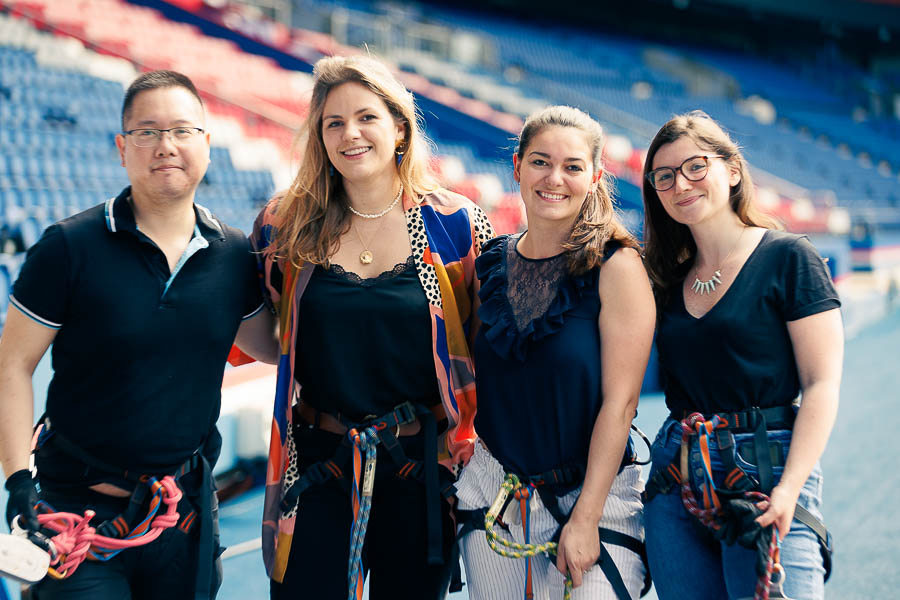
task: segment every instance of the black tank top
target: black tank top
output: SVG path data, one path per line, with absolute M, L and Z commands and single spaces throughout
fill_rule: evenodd
M 320 410 L 358 421 L 368 416 L 380 416 L 406 401 L 432 406 L 440 402 L 434 357 L 428 304 L 412 257 L 375 278 L 363 279 L 337 265 L 328 268 L 316 267 L 300 301 L 295 373 L 304 402 Z

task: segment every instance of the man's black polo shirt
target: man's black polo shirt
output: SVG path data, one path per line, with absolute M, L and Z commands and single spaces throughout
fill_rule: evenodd
M 186 256 L 193 251 L 172 277 L 164 253 L 137 228 L 129 200 L 130 188 L 126 188 L 119 196 L 51 226 L 30 250 L 13 289 L 11 304 L 42 325 L 59 329 L 52 347 L 53 378 L 49 387 L 46 410 L 54 428 L 93 455 L 124 468 L 149 472 L 181 463 L 199 447 L 219 416 L 221 387 L 226 357 L 241 321 L 254 315 L 262 308 L 254 257 L 245 234 L 220 222 L 205 208 L 195 205 L 197 226 Z

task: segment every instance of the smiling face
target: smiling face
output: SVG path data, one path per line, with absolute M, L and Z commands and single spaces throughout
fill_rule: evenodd
M 351 182 L 360 183 L 383 174 L 388 169 L 396 170 L 395 151 L 404 138 L 404 125 L 395 119 L 382 99 L 362 84 L 355 82 L 346 82 L 332 89 L 328 94 L 323 107 L 322 130 L 322 139 L 330 162 L 345 179 Z
M 593 183 L 594 173 L 591 149 L 586 134 L 576 127 L 547 126 L 533 136 L 521 156 L 514 156 L 514 178 L 519 182 L 521 195 L 525 205 L 529 226 L 552 223 L 571 228 Z
M 143 196 L 166 200 L 192 199 L 197 186 L 203 177 L 209 164 L 209 134 L 204 132 L 184 141 L 175 142 L 170 134 L 163 134 L 162 139 L 156 145 L 148 147 L 138 147 L 128 138 L 133 136 L 116 135 L 116 144 L 119 151 L 122 165 L 126 168 L 132 187 L 132 194 L 137 197 Z M 201 128 L 205 127 L 203 107 L 192 93 L 181 87 L 163 87 L 140 92 L 135 96 L 124 125 L 125 131 L 140 128 L 167 129 L 180 126 Z
M 689 181 L 678 169 L 688 158 L 699 156 L 714 156 L 716 152 L 701 148 L 689 136 L 683 136 L 673 142 L 661 146 L 653 157 L 652 168 L 670 167 L 676 170 L 674 185 L 668 190 L 656 192 L 660 202 L 668 215 L 676 221 L 688 226 L 708 221 L 732 212 L 730 201 L 731 187 L 737 185 L 741 179 L 739 168 L 720 158 L 709 158 L 708 163 L 708 170 L 705 177 L 699 181 Z

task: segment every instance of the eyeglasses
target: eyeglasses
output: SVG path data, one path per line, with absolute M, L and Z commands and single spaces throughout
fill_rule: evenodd
M 176 127 L 167 129 L 144 128 L 128 130 L 123 132 L 125 135 L 130 136 L 135 146 L 142 147 L 153 147 L 160 143 L 164 134 L 168 133 L 175 144 L 185 144 L 189 142 L 200 134 L 204 133 L 204 129 L 197 127 Z
M 677 168 L 667 167 L 663 167 L 653 170 L 646 174 L 646 178 L 653 188 L 658 191 L 666 191 L 670 189 L 675 185 L 676 171 L 680 171 L 683 176 L 688 180 L 694 182 L 703 180 L 707 174 L 709 166 L 709 159 L 714 158 L 725 158 L 720 155 L 713 155 L 709 156 L 694 156 L 687 159 Z

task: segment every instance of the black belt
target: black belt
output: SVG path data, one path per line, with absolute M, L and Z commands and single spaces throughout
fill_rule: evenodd
M 792 404 L 787 404 L 766 408 L 752 408 L 740 411 L 720 412 L 708 415 L 701 413 L 710 420 L 717 415 L 725 424 L 724 428 L 736 433 L 744 433 L 756 431 L 761 422 L 765 423 L 766 429 L 771 430 L 792 430 L 796 417 L 796 412 Z M 693 412 L 703 412 L 684 409 L 681 418 L 674 413 L 670 413 L 669 417 L 679 422 Z

